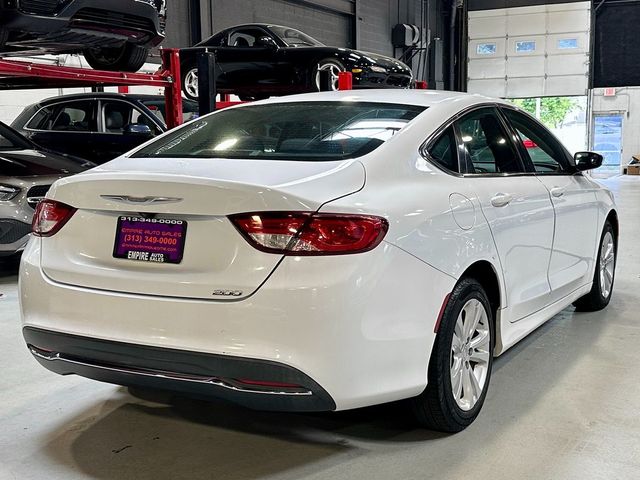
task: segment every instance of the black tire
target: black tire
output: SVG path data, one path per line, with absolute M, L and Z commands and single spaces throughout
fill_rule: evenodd
M 613 290 L 615 275 L 615 269 L 617 257 L 617 240 L 613 227 L 608 220 L 604 226 L 602 234 L 600 238 L 592 287 L 589 293 L 585 295 L 573 303 L 577 311 L 584 312 L 590 312 L 602 310 L 609 304 Z M 603 293 L 601 271 L 601 263 L 603 256 L 604 241 L 609 234 L 613 241 L 613 248 L 614 248 L 612 260 L 613 266 L 610 288 L 606 294 Z
M 491 375 L 495 339 L 494 316 L 487 295 L 479 282 L 471 278 L 463 278 L 456 286 L 451 294 L 444 311 L 438 333 L 435 340 L 428 369 L 428 385 L 421 395 L 410 400 L 413 413 L 416 419 L 421 426 L 434 430 L 450 433 L 455 433 L 463 430 L 475 420 L 479 413 L 485 400 Z M 467 411 L 460 407 L 454 396 L 451 374 L 453 357 L 452 348 L 456 323 L 465 305 L 475 299 L 484 307 L 486 318 L 484 328 L 488 328 L 489 339 L 488 346 L 488 359 L 483 383 L 481 387 L 481 393 L 473 405 Z M 475 362 L 468 360 L 465 364 L 473 366 Z M 466 351 L 469 346 L 467 345 L 461 349 Z M 476 335 L 475 330 L 470 336 Z
M 318 72 L 323 69 L 334 67 L 338 69 L 342 72 L 346 71 L 344 65 L 339 61 L 335 59 L 331 58 L 326 58 L 317 62 L 312 69 L 312 76 L 311 80 L 313 89 L 317 91 L 322 91 L 321 85 L 319 83 Z M 332 90 L 337 90 L 337 79 L 336 77 L 335 86 Z
M 198 100 L 199 96 L 194 93 L 196 92 L 187 86 L 188 79 L 187 78 L 192 70 L 196 69 L 195 79 L 197 83 L 197 67 L 195 63 L 186 63 L 181 66 L 181 79 L 182 91 L 186 98 L 196 101 Z
M 92 48 L 84 51 L 85 58 L 91 67 L 98 70 L 133 72 L 138 71 L 145 63 L 149 54 L 149 49 L 144 47 L 128 43 L 125 43 L 122 47 L 116 48 Z

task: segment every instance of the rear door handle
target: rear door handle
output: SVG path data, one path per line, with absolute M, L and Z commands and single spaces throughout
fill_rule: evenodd
M 502 193 L 498 193 L 492 198 L 491 199 L 491 204 L 495 207 L 502 207 L 506 206 L 512 201 L 513 197 L 509 194 Z
M 565 189 L 561 187 L 555 187 L 551 189 L 550 192 L 552 196 L 558 198 L 563 196 L 565 192 Z

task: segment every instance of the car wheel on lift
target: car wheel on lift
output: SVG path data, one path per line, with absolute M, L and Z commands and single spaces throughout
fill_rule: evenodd
M 338 83 L 339 73 L 346 71 L 344 65 L 336 59 L 323 59 L 318 62 L 313 71 L 313 77 L 314 86 L 317 91 L 323 91 L 320 78 L 320 72 L 324 71 L 328 71 L 331 79 L 330 82 L 332 91 L 338 91 Z
M 143 66 L 147 59 L 149 54 L 150 49 L 129 43 L 125 43 L 122 47 L 114 48 L 91 48 L 84 51 L 85 58 L 91 67 L 98 70 L 136 72 Z
M 188 64 L 182 66 L 181 70 L 182 74 L 182 90 L 184 94 L 188 99 L 193 100 L 198 100 L 199 96 L 198 87 L 198 70 L 195 64 Z

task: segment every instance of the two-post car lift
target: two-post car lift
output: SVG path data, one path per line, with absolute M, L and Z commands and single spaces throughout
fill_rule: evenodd
M 90 69 L 52 65 L 0 58 L 0 90 L 17 89 L 88 87 L 121 86 L 142 86 L 163 87 L 165 91 L 166 110 L 165 118 L 168 128 L 172 128 L 182 124 L 183 119 L 179 51 L 175 49 L 161 49 L 162 65 L 156 73 L 150 74 L 103 71 Z

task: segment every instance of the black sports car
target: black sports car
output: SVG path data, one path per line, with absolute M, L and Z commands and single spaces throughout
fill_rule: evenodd
M 48 53 L 83 53 L 87 61 L 93 68 L 116 71 L 137 71 L 147 59 L 150 47 L 158 45 L 164 38 L 166 14 L 165 0 L 0 0 L 0 56 Z
M 320 90 L 320 71 L 327 70 L 331 75 L 333 89 L 337 89 L 338 72 L 352 71 L 354 88 L 411 88 L 413 78 L 411 70 L 407 65 L 390 57 L 343 48 L 330 47 L 293 28 L 263 24 L 247 24 L 226 29 L 190 48 L 180 50 L 183 91 L 188 98 L 194 99 L 198 97 L 197 54 L 204 51 L 214 52 L 216 56 L 216 85 L 218 93 L 234 93 L 247 100 L 264 98 L 274 95 L 282 95 Z

